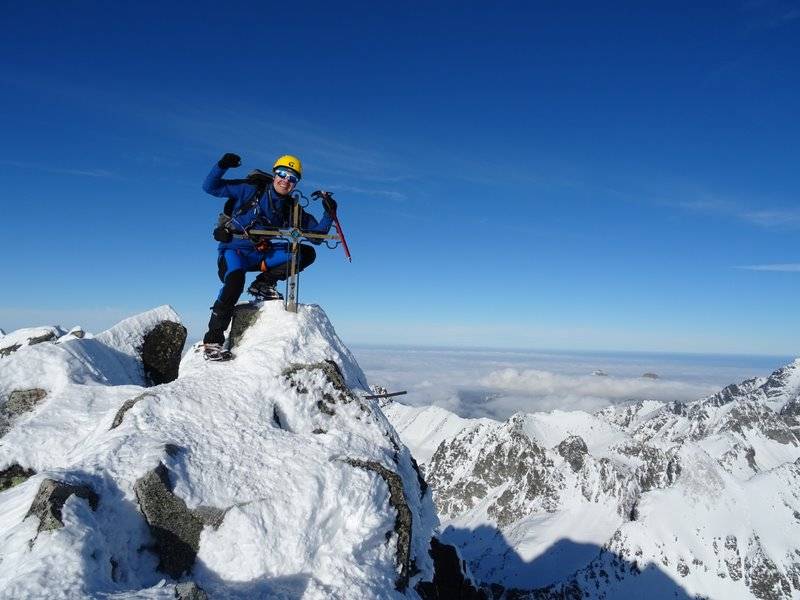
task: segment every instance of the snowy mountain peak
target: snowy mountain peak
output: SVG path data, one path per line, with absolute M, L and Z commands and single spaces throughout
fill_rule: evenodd
M 180 357 L 181 331 L 176 314 L 166 306 L 128 319 L 105 332 L 56 343 L 60 336 L 34 345 L 17 343 L 29 333 L 9 334 L 18 348 L 3 358 L 0 397 L 7 424 L 0 443 L 0 553 L 0 590 L 12 597 L 171 598 L 189 588 L 210 597 L 364 598 L 435 598 L 437 593 L 432 556 L 449 556 L 446 545 L 430 543 L 438 519 L 412 458 L 375 402 L 362 398 L 369 390 L 363 373 L 319 306 L 302 306 L 296 314 L 284 312 L 279 303 L 266 303 L 258 309 L 240 308 L 234 321 L 235 360 L 212 364 L 190 349 L 171 378 L 168 366 Z

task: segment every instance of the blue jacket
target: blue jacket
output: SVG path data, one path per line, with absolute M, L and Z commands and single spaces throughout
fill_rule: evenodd
M 234 233 L 241 233 L 252 226 L 277 228 L 288 227 L 290 223 L 289 213 L 292 197 L 280 195 L 271 184 L 255 207 L 244 214 L 234 217 L 233 227 Z M 236 215 L 240 208 L 252 199 L 257 190 L 257 186 L 241 180 L 226 180 L 222 178 L 226 170 L 215 164 L 203 183 L 204 191 L 216 197 L 233 198 L 234 202 L 232 214 Z M 320 221 L 302 209 L 301 218 L 301 229 L 312 232 L 327 234 L 332 224 L 332 218 L 326 212 Z M 251 240 L 234 238 L 231 242 L 219 243 L 219 249 L 239 248 L 251 250 L 255 247 Z M 315 244 L 320 244 L 321 240 L 309 240 Z

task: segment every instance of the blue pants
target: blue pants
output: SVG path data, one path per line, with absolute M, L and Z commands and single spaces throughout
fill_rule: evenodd
M 218 260 L 218 275 L 223 284 L 212 309 L 212 313 L 203 343 L 224 343 L 224 331 L 230 323 L 236 303 L 243 292 L 246 272 L 260 272 L 258 278 L 273 284 L 288 277 L 288 269 L 291 256 L 286 243 L 273 242 L 265 252 L 252 249 L 221 249 Z M 316 251 L 310 246 L 301 244 L 298 253 L 298 273 L 313 263 L 316 257 Z

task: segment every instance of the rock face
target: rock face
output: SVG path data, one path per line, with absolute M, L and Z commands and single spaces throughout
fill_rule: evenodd
M 235 347 L 239 344 L 244 333 L 249 327 L 255 323 L 258 317 L 259 311 L 257 307 L 248 303 L 235 306 L 229 337 L 230 346 Z
M 423 600 L 488 600 L 489 596 L 485 591 L 474 586 L 470 579 L 465 576 L 466 567 L 454 546 L 441 543 L 437 538 L 432 538 L 430 553 L 434 563 L 435 572 L 433 582 L 422 582 L 417 587 L 417 591 Z
M 200 534 L 203 528 L 203 522 L 172 491 L 167 470 L 160 462 L 157 468 L 149 472 L 136 482 L 134 488 L 140 508 L 149 526 L 156 543 L 155 549 L 159 559 L 159 569 L 176 579 L 192 568 L 199 548 Z
M 22 415 L 34 409 L 48 394 L 45 390 L 38 388 L 23 390 L 16 390 L 11 393 L 6 401 L 0 408 L 0 437 L 6 434 L 17 419 Z
M 143 343 L 140 352 L 145 374 L 153 385 L 159 385 L 173 381 L 177 378 L 181 355 L 187 336 L 187 329 L 179 323 L 164 320 L 159 323 L 144 335 Z
M 97 509 L 99 498 L 91 487 L 84 485 L 73 485 L 47 478 L 42 481 L 37 494 L 25 518 L 35 515 L 39 520 L 38 532 L 49 531 L 63 527 L 62 510 L 65 503 L 70 496 L 74 495 L 87 501 L 93 511 Z
M 557 451 L 568 463 L 574 472 L 578 472 L 583 468 L 585 457 L 588 453 L 588 448 L 584 440 L 579 436 L 570 436 L 557 445 Z
M 0 471 L 0 492 L 20 484 L 35 475 L 35 471 L 31 469 L 27 469 L 17 464 L 14 464 L 7 468 Z
M 684 403 L 643 401 L 602 410 L 594 415 L 582 413 L 519 414 L 504 423 L 465 423 L 456 434 L 443 439 L 423 469 L 443 521 L 443 540 L 456 545 L 479 583 L 505 598 L 595 598 L 640 597 L 659 585 L 669 597 L 690 598 L 702 589 L 705 597 L 791 598 L 800 595 L 800 441 L 800 363 L 799 359 L 767 376 L 733 384 L 706 398 Z M 413 439 L 425 440 L 428 433 L 418 426 Z M 414 418 L 394 409 L 389 414 L 402 414 L 403 427 Z M 563 541 L 567 538 L 585 540 L 580 544 Z
M 177 585 L 175 591 L 175 598 L 179 600 L 208 600 L 208 596 L 203 589 L 193 582 L 185 582 Z
M 125 414 L 140 401 L 149 397 L 156 397 L 152 394 L 148 393 L 138 395 L 134 398 L 125 401 L 125 402 L 116 413 L 112 422 L 110 429 L 114 429 L 118 427 L 122 424 Z

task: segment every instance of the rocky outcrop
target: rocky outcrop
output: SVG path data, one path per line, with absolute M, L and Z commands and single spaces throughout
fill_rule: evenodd
M 141 348 L 140 353 L 146 377 L 152 385 L 158 385 L 170 382 L 177 379 L 182 350 L 186 340 L 187 334 L 186 328 L 179 323 L 165 320 L 159 323 L 152 329 L 145 334 Z
M 466 566 L 454 546 L 442 543 L 435 536 L 431 541 L 430 554 L 434 563 L 434 576 L 432 582 L 420 582 L 415 588 L 422 600 L 488 600 L 489 596 L 486 592 L 476 587 L 465 574 Z
M 155 551 L 159 558 L 158 569 L 177 579 L 193 567 L 199 547 L 200 534 L 204 525 L 202 520 L 186 507 L 185 502 L 173 493 L 166 467 L 160 462 L 157 468 L 147 473 L 135 483 L 134 489 L 140 509 L 144 515 L 155 541 Z
M 800 396 L 792 399 L 783 406 L 779 413 L 784 422 L 794 431 L 800 428 Z
M 175 598 L 178 600 L 208 600 L 208 596 L 205 591 L 194 582 L 185 582 L 177 585 L 175 591 Z
M 494 495 L 486 511 L 501 527 L 538 511 L 552 512 L 557 505 L 558 489 L 561 485 L 561 476 L 547 452 L 522 431 L 520 418 L 515 416 L 498 428 L 482 425 L 464 430 L 454 438 L 442 442 L 432 457 L 426 470 L 426 480 L 433 490 L 433 497 L 441 516 L 448 518 L 458 516 L 469 510 L 503 485 L 503 490 Z
M 24 468 L 17 464 L 14 464 L 0 472 L 0 492 L 20 484 L 36 474 L 34 470 Z
M 138 402 L 148 397 L 157 397 L 149 393 L 144 393 L 124 402 L 116 414 L 109 429 L 114 429 L 122 424 L 125 414 Z
M 0 437 L 6 434 L 19 416 L 32 410 L 47 396 L 47 392 L 39 388 L 34 388 L 30 389 L 12 391 L 7 400 L 0 408 Z
M 570 436 L 560 442 L 556 449 L 559 454 L 566 460 L 574 472 L 580 471 L 583 467 L 585 458 L 588 453 L 588 448 L 584 440 L 579 436 Z
M 317 408 L 326 415 L 332 416 L 336 414 L 335 407 L 353 402 L 359 402 L 363 410 L 368 410 L 352 392 L 345 383 L 344 378 L 338 366 L 334 361 L 328 360 L 311 364 L 295 364 L 284 370 L 282 374 L 289 384 L 290 388 L 294 389 L 300 394 L 306 394 L 310 391 L 308 387 L 309 375 L 313 377 L 315 370 L 321 374 L 325 383 L 321 392 L 321 397 L 317 401 Z
M 74 495 L 87 501 L 93 511 L 97 509 L 99 498 L 92 488 L 87 485 L 74 485 L 48 478 L 43 480 L 36 496 L 25 518 L 35 516 L 40 520 L 37 532 L 48 531 L 64 527 L 62 519 L 62 510 L 65 503 L 70 496 Z
M 623 444 L 613 449 L 623 455 L 640 459 L 644 463 L 635 469 L 635 476 L 642 493 L 650 490 L 667 488 L 675 482 L 680 474 L 680 462 L 674 450 L 669 452 L 646 444 Z
M 240 344 L 242 337 L 247 329 L 258 319 L 259 309 L 257 306 L 248 303 L 237 305 L 234 310 L 229 337 L 229 344 L 231 348 L 235 347 Z

